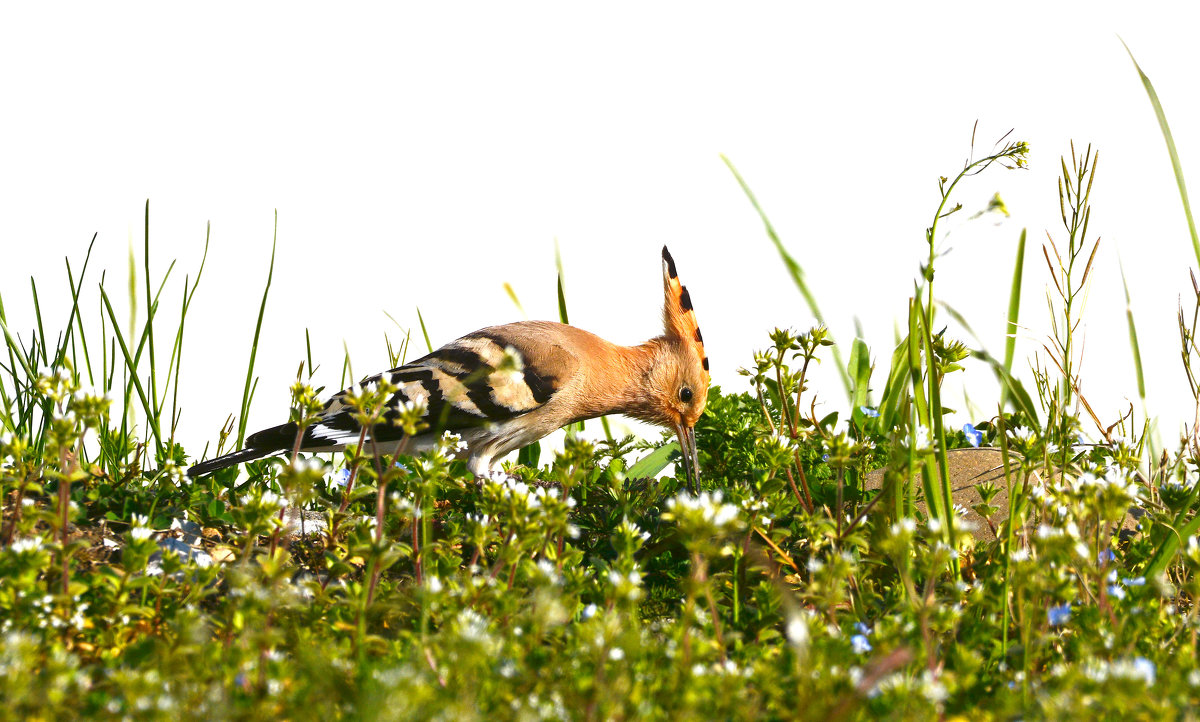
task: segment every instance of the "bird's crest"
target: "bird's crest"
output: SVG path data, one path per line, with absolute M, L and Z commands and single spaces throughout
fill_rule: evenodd
M 709 371 L 709 363 L 704 347 L 702 336 L 688 290 L 679 279 L 673 259 L 665 245 L 662 251 L 665 300 L 664 307 L 664 325 L 667 336 L 693 348 L 702 362 L 702 366 L 706 376 Z

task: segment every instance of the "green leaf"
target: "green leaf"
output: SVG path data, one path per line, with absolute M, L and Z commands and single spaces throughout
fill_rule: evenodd
M 869 384 L 872 371 L 869 350 L 865 343 L 860 338 L 855 338 L 852 347 L 849 365 L 847 370 L 853 382 L 852 408 L 856 408 L 869 405 Z
M 535 441 L 519 450 L 517 459 L 519 464 L 531 469 L 535 469 L 539 466 L 541 449 L 539 442 Z
M 671 461 L 672 456 L 681 450 L 678 442 L 671 441 L 656 449 L 641 459 L 628 469 L 627 478 L 649 478 L 656 477 Z

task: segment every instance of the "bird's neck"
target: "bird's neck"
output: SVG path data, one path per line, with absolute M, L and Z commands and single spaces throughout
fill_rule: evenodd
M 655 338 L 636 346 L 621 346 L 604 341 L 589 358 L 590 367 L 583 393 L 582 406 L 587 419 L 618 413 L 657 423 L 664 423 L 655 418 L 661 414 L 652 392 L 652 379 L 658 359 L 664 351 L 665 341 L 661 338 Z

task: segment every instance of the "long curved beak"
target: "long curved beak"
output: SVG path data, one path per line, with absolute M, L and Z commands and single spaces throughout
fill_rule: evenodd
M 694 427 L 688 427 L 681 424 L 676 424 L 675 429 L 680 445 L 682 458 L 684 463 L 686 480 L 689 490 L 693 494 L 698 493 L 699 475 Z

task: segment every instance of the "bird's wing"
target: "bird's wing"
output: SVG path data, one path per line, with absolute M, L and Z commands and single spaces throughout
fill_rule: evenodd
M 511 420 L 543 406 L 578 371 L 579 359 L 565 338 L 560 323 L 524 322 L 482 329 L 461 338 L 413 362 L 363 380 L 360 385 L 367 389 L 385 378 L 400 389 L 390 398 L 384 422 L 375 427 L 374 438 L 378 441 L 400 440 L 404 432 L 390 421 L 400 416 L 396 406 L 406 401 L 421 403 L 426 407 L 425 418 L 432 432 L 455 431 Z M 355 443 L 361 431 L 345 398 L 349 390 L 338 393 L 327 402 L 320 421 L 305 432 L 304 448 Z

